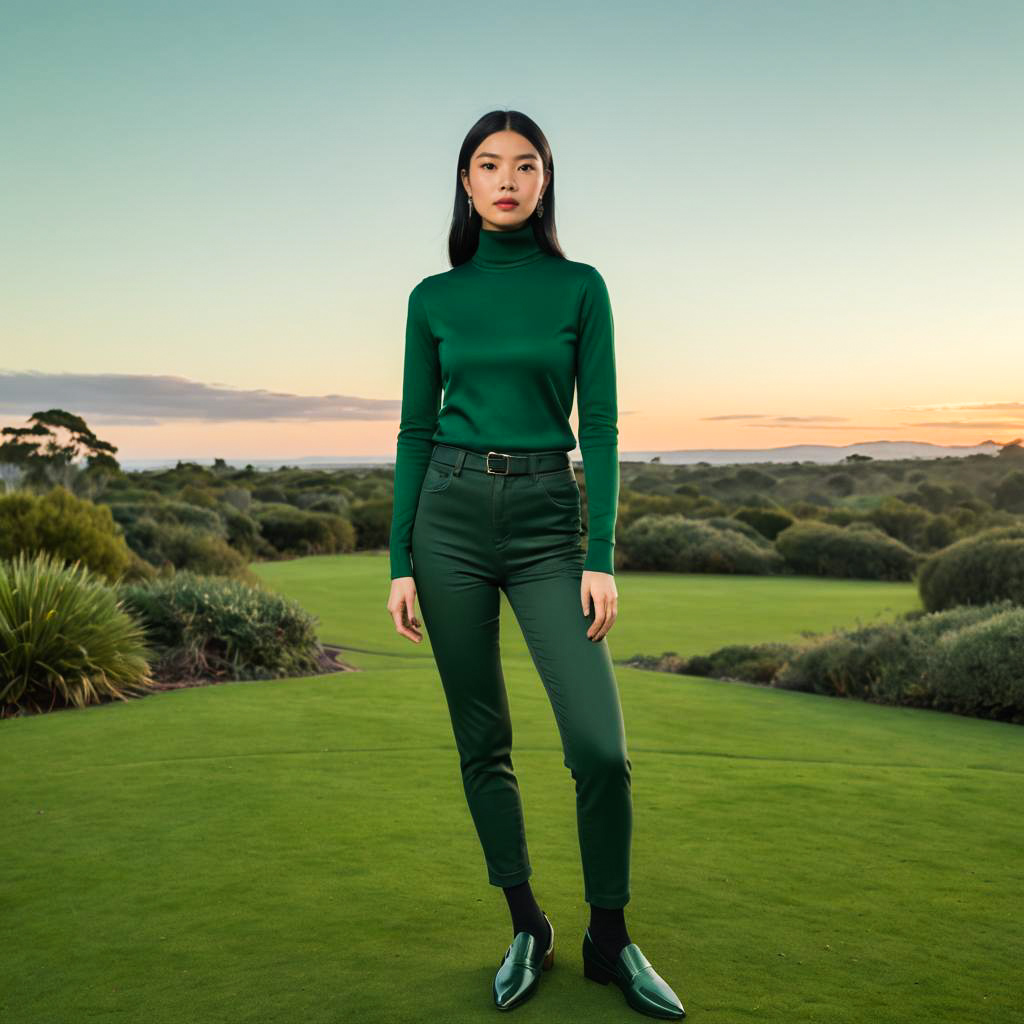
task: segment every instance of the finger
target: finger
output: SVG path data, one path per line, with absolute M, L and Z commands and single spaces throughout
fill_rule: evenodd
M 588 632 L 588 636 L 592 639 L 598 639 L 606 617 L 606 612 L 607 602 L 599 595 L 594 599 L 595 615 L 594 620 Z
M 617 597 L 612 597 L 608 604 L 606 612 L 606 623 L 602 635 L 607 635 L 617 619 Z
M 421 641 L 422 637 L 418 630 L 409 628 L 405 621 L 405 606 L 403 603 L 393 614 L 393 618 L 395 625 L 396 631 L 400 634 L 417 643 Z

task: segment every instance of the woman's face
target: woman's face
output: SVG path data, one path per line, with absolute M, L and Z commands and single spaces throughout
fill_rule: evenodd
M 521 226 L 533 213 L 550 179 L 550 174 L 544 170 L 538 154 L 528 139 L 514 131 L 504 130 L 491 134 L 482 141 L 473 155 L 467 172 L 463 169 L 462 178 L 463 184 L 482 220 L 482 228 L 488 230 L 510 230 Z M 510 205 L 496 205 L 501 200 L 511 200 Z

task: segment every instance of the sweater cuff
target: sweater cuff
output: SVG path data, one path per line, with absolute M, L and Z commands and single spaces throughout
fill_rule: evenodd
M 408 550 L 403 549 L 399 550 L 392 550 L 390 553 L 390 560 L 391 568 L 390 577 L 392 580 L 399 577 L 412 576 L 413 574 L 410 556 Z
M 586 570 L 603 572 L 614 575 L 614 542 L 598 539 L 588 539 L 588 546 L 583 568 Z

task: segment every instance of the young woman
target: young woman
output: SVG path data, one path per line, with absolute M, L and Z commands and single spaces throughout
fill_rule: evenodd
M 567 260 L 558 244 L 554 220 L 554 172 L 550 149 L 540 128 L 522 112 L 494 111 L 481 118 L 467 134 L 459 154 L 454 219 L 449 239 L 450 270 L 421 279 L 409 296 L 390 544 L 391 590 L 388 606 L 398 632 L 418 644 L 422 637 L 413 607 L 417 594 L 448 704 L 466 797 L 480 840 L 490 883 L 503 889 L 511 912 L 513 936 L 493 982 L 494 1003 L 509 1010 L 531 996 L 553 961 L 554 928 L 534 897 L 519 788 L 511 760 L 512 731 L 499 651 L 500 591 L 507 595 L 551 702 L 571 776 L 575 780 L 578 833 L 590 920 L 582 948 L 585 977 L 618 985 L 631 1007 L 650 1016 L 675 1019 L 686 1014 L 677 996 L 628 936 L 623 909 L 630 898 L 631 776 L 616 678 L 605 637 L 618 615 L 613 556 L 619 485 L 616 377 L 611 306 L 604 281 L 593 265 Z M 581 495 L 568 453 L 577 446 L 569 421 L 575 388 L 578 395 L 579 435 L 589 506 L 587 548 L 582 545 Z

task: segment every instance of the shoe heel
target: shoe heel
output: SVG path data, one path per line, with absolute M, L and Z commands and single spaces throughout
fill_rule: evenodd
M 601 967 L 584 958 L 584 973 L 585 977 L 601 984 L 608 984 L 612 979 L 612 974 Z
M 554 953 L 553 948 L 550 953 L 548 953 L 542 963 L 542 970 L 549 970 L 553 967 Z

